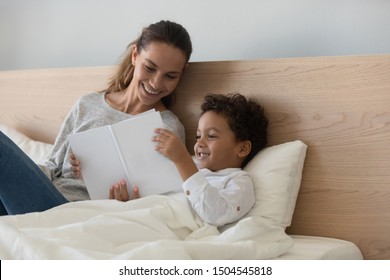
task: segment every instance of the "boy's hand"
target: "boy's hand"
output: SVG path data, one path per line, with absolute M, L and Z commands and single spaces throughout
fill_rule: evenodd
M 172 132 L 165 129 L 159 128 L 154 131 L 157 135 L 153 137 L 152 141 L 157 142 L 156 150 L 168 158 L 175 163 L 179 161 L 184 157 L 188 157 L 189 154 L 183 142 Z
M 186 180 L 198 171 L 198 170 L 194 162 L 185 145 L 175 134 L 168 130 L 159 128 L 155 130 L 156 136 L 154 136 L 152 140 L 157 143 L 157 144 L 155 149 L 162 154 L 170 159 L 175 165 L 184 182 Z

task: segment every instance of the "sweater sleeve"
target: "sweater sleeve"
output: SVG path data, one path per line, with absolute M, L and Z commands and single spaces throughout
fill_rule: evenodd
M 177 117 L 172 111 L 168 110 L 162 112 L 161 116 L 164 124 L 164 128 L 170 130 L 177 135 L 182 142 L 185 143 L 185 130 L 183 125 Z
M 65 159 L 67 152 L 68 148 L 69 150 L 67 137 L 73 132 L 77 114 L 77 106 L 75 105 L 69 113 L 63 122 L 54 144 L 53 149 L 47 160 L 46 165 L 50 171 L 51 177 L 51 181 L 62 176 L 63 168 L 64 163 L 68 163 L 70 159 Z
M 235 221 L 244 216 L 253 206 L 255 202 L 253 182 L 249 174 L 245 172 L 235 172 L 232 176 L 228 176 L 224 178 L 217 183 L 213 179 L 213 184 L 210 184 L 206 176 L 199 172 L 198 172 L 183 182 L 183 189 L 194 210 L 202 220 L 210 224 L 221 226 Z

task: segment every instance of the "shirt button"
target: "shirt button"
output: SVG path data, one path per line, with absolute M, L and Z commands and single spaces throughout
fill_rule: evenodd
M 239 210 L 240 212 L 240 206 L 239 206 L 236 208 L 238 212 Z
M 190 191 L 188 190 L 186 190 L 186 195 L 190 195 Z

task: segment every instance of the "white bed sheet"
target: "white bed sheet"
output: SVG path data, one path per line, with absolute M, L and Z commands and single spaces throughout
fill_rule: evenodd
M 295 235 L 290 235 L 294 241 L 294 245 L 284 254 L 275 259 L 282 260 L 362 260 L 363 256 L 361 252 L 357 246 L 353 243 L 349 241 L 338 239 L 322 237 L 311 236 Z

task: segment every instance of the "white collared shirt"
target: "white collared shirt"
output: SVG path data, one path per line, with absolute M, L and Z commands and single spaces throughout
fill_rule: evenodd
M 204 222 L 215 225 L 220 226 L 236 221 L 247 213 L 253 207 L 255 200 L 254 188 L 252 179 L 248 173 L 239 168 L 229 168 L 214 172 L 207 169 L 202 169 L 186 180 L 183 184 L 183 189 L 194 210 Z

